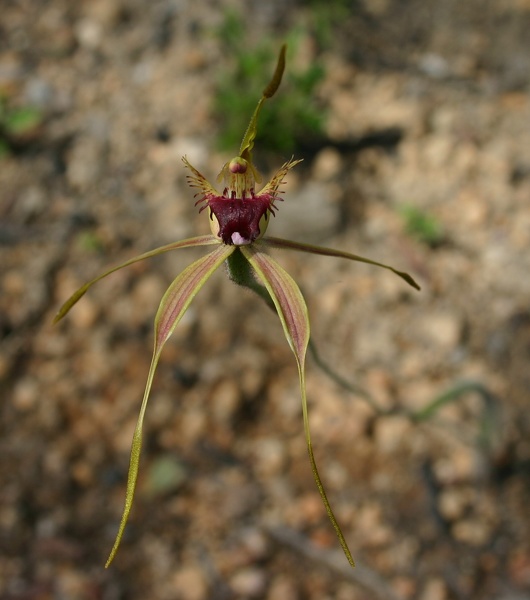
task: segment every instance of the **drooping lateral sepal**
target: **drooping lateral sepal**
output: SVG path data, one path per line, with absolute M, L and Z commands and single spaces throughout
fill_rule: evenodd
M 214 272 L 228 257 L 235 250 L 231 246 L 219 245 L 214 251 L 191 264 L 172 282 L 162 299 L 155 318 L 155 338 L 153 354 L 139 415 L 133 436 L 124 508 L 117 535 L 105 567 L 108 567 L 114 558 L 119 547 L 132 506 L 137 478 L 141 451 L 143 422 L 155 372 L 163 346 L 171 335 L 195 296 Z
M 319 474 L 312 447 L 309 424 L 305 379 L 305 357 L 310 335 L 310 327 L 306 304 L 298 286 L 292 278 L 276 261 L 253 245 L 242 247 L 241 251 L 247 259 L 265 286 L 271 297 L 282 325 L 286 337 L 295 356 L 298 368 L 305 437 L 313 476 L 328 516 L 333 526 L 348 562 L 354 567 L 355 563 L 341 529 L 332 510 Z

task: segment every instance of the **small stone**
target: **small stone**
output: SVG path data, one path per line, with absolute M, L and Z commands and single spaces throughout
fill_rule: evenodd
M 25 377 L 20 379 L 15 386 L 13 393 L 13 404 L 18 411 L 25 412 L 32 410 L 36 403 L 39 392 L 39 388 L 37 383 L 32 377 Z
M 103 158 L 102 146 L 95 138 L 85 137 L 80 137 L 74 144 L 68 156 L 66 174 L 68 183 L 80 191 L 86 191 L 88 188 L 96 186 L 100 179 L 101 173 L 103 166 L 102 162 Z
M 256 528 L 249 528 L 243 532 L 242 542 L 250 557 L 254 561 L 262 559 L 267 556 L 269 549 L 269 540 L 262 531 Z
M 15 206 L 15 214 L 22 222 L 29 222 L 40 214 L 45 210 L 47 197 L 43 188 L 38 186 L 31 186 L 21 193 Z
M 387 370 L 380 368 L 372 368 L 366 372 L 364 387 L 370 391 L 370 395 L 374 400 L 378 407 L 382 409 L 391 409 L 394 403 L 395 391 L 393 388 L 393 380 L 390 374 Z
M 517 550 L 510 556 L 508 564 L 508 571 L 511 578 L 519 587 L 530 586 L 530 553 L 521 549 Z
M 279 575 L 272 583 L 269 588 L 267 596 L 266 595 L 267 600 L 299 600 L 299 596 L 297 587 L 294 581 L 290 577 L 283 575 Z
M 50 83 L 37 77 L 32 77 L 25 83 L 24 96 L 26 101 L 29 105 L 45 109 L 49 108 L 53 102 L 54 91 Z
M 315 525 L 320 523 L 325 517 L 325 508 L 318 494 L 311 493 L 307 493 L 293 500 L 291 498 L 284 508 L 287 520 L 292 527 L 299 529 L 305 528 L 309 525 Z
M 143 275 L 138 281 L 134 288 L 133 295 L 133 299 L 135 306 L 142 314 L 147 311 L 152 312 L 154 308 L 158 305 L 167 287 L 164 283 L 161 277 L 155 274 L 151 274 L 147 275 Z
M 238 572 L 231 578 L 230 585 L 235 593 L 246 598 L 257 598 L 263 595 L 264 591 L 265 591 L 267 578 L 263 570 L 253 567 L 249 567 Z
M 375 547 L 388 546 L 393 538 L 393 532 L 383 523 L 383 515 L 381 505 L 375 502 L 372 502 L 362 507 L 358 512 L 356 518 L 358 525 L 357 535 L 359 536 L 360 543 L 367 547 Z
M 56 580 L 56 592 L 59 597 L 66 598 L 84 598 L 89 585 L 87 575 L 72 568 L 63 566 Z
M 401 416 L 392 416 L 378 419 L 375 426 L 375 435 L 376 445 L 379 451 L 384 454 L 389 454 L 393 453 L 406 442 L 407 437 L 410 433 L 411 429 L 411 424 L 408 418 Z
M 92 50 L 98 48 L 101 43 L 103 35 L 103 30 L 99 23 L 94 20 L 88 18 L 84 18 L 77 23 L 75 30 L 76 37 L 81 47 Z
M 20 271 L 14 269 L 9 271 L 3 276 L 2 281 L 2 285 L 3 293 L 7 295 L 18 296 L 24 292 L 25 288 L 25 282 L 23 273 Z
M 417 591 L 417 583 L 414 578 L 409 577 L 401 576 L 396 578 L 392 582 L 392 587 L 395 592 L 401 597 L 406 599 L 413 598 Z
M 213 401 L 211 407 L 212 414 L 217 422 L 224 425 L 228 425 L 234 417 L 240 405 L 241 399 L 240 391 L 235 379 L 227 378 L 214 388 L 213 395 Z
M 455 524 L 452 529 L 453 535 L 457 541 L 466 543 L 472 546 L 479 547 L 487 543 L 491 535 L 490 526 L 484 521 L 473 519 L 466 519 Z
M 458 345 L 463 327 L 461 320 L 458 315 L 452 312 L 442 312 L 428 311 L 430 312 L 415 323 L 415 330 L 422 333 L 426 342 L 432 347 L 433 344 L 441 350 L 446 351 L 453 349 Z
M 205 431 L 207 426 L 207 415 L 202 407 L 193 405 L 190 398 L 189 401 L 184 408 L 181 421 L 182 442 L 189 445 L 194 444 L 201 436 L 205 435 Z
M 69 312 L 69 319 L 72 325 L 75 329 L 86 330 L 92 328 L 96 322 L 100 314 L 98 306 L 87 294 L 83 299 L 83 301 L 78 303 L 73 311 Z
M 471 448 L 462 445 L 454 448 L 450 455 L 437 459 L 434 464 L 434 470 L 437 478 L 440 483 L 447 485 L 458 482 L 473 480 L 477 477 L 479 464 L 478 464 L 476 452 Z
M 329 181 L 338 175 L 342 169 L 343 163 L 342 158 L 339 152 L 333 148 L 329 147 L 326 147 L 317 154 L 314 160 L 312 170 L 313 178 L 319 181 Z
M 428 580 L 420 596 L 420 600 L 446 600 L 447 596 L 447 588 L 445 583 L 441 579 L 433 578 Z
M 173 592 L 178 599 L 187 600 L 205 600 L 208 596 L 208 587 L 203 572 L 199 567 L 193 566 L 186 566 L 179 569 L 172 579 L 173 588 Z
M 72 465 L 71 472 L 73 477 L 77 484 L 83 487 L 87 487 L 94 483 L 94 471 L 90 462 L 86 460 L 80 460 Z
M 467 490 L 458 489 L 450 487 L 441 492 L 438 503 L 439 510 L 443 517 L 448 520 L 453 521 L 461 517 L 469 501 Z
M 275 438 L 263 438 L 258 440 L 253 444 L 254 448 L 254 458 L 257 464 L 255 466 L 257 472 L 266 477 L 272 476 L 281 472 L 284 468 L 286 460 L 286 447 L 284 442 Z

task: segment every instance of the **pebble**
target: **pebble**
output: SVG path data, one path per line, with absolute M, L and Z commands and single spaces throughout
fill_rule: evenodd
M 235 593 L 245 598 L 260 598 L 265 592 L 267 580 L 267 576 L 263 570 L 256 567 L 248 567 L 234 574 L 230 579 L 230 586 Z
M 35 186 L 28 186 L 20 195 L 14 208 L 14 213 L 23 223 L 27 223 L 39 216 L 46 208 L 48 198 L 43 187 Z
M 376 446 L 379 452 L 383 454 L 393 454 L 401 447 L 405 446 L 412 429 L 412 424 L 408 418 L 401 416 L 390 416 L 377 419 L 375 426 L 375 434 Z
M 395 578 L 392 582 L 392 588 L 397 594 L 405 599 L 413 598 L 417 591 L 417 586 L 418 584 L 415 578 L 403 576 Z
M 183 409 L 180 428 L 182 436 L 182 443 L 190 446 L 206 434 L 207 424 L 207 415 L 202 406 L 194 405 L 194 398 L 188 397 Z
M 257 439 L 253 444 L 254 468 L 261 475 L 265 477 L 271 477 L 282 472 L 286 465 L 287 453 L 286 445 L 284 441 L 277 438 L 270 437 Z
M 263 531 L 255 527 L 251 527 L 242 532 L 242 542 L 248 554 L 249 559 L 253 561 L 265 559 L 269 553 L 270 547 L 269 538 L 264 535 Z
M 457 346 L 460 340 L 463 327 L 462 321 L 458 314 L 452 311 L 429 311 L 429 313 L 419 317 L 414 324 L 414 329 L 421 335 L 422 333 L 426 342 L 432 350 L 433 346 L 438 349 L 445 352 L 452 350 Z
M 312 166 L 312 175 L 315 180 L 320 181 L 328 181 L 336 177 L 341 171 L 343 167 L 343 160 L 341 154 L 335 149 L 331 147 L 326 147 L 319 151 L 314 160 Z
M 61 598 L 69 598 L 82 600 L 89 597 L 90 581 L 89 575 L 78 571 L 73 567 L 62 565 L 58 570 L 56 581 L 55 593 Z
M 470 499 L 469 494 L 469 490 L 465 488 L 461 488 L 447 487 L 441 491 L 438 502 L 438 507 L 442 515 L 446 520 L 453 521 L 461 517 L 469 503 Z
M 14 92 L 18 87 L 20 83 L 24 81 L 25 73 L 21 56 L 14 52 L 10 52 L 5 49 L 0 57 L 0 89 L 5 90 L 5 92 Z
M 447 591 L 447 587 L 444 581 L 438 578 L 432 578 L 427 581 L 419 597 L 419 600 L 445 600 L 448 598 Z
M 274 579 L 269 588 L 266 598 L 266 600 L 300 600 L 297 586 L 293 578 L 286 575 L 277 575 Z
M 99 23 L 93 19 L 85 18 L 78 21 L 75 28 L 75 32 L 78 43 L 82 47 L 89 50 L 96 50 L 101 44 L 103 36 L 103 30 Z
M 134 308 L 133 318 L 135 322 L 141 323 L 145 320 L 146 316 L 154 314 L 166 290 L 167 285 L 159 274 L 151 273 L 153 274 L 145 274 L 138 278 L 135 283 L 134 289 L 130 298 L 131 303 Z
M 31 77 L 25 84 L 24 94 L 26 102 L 30 105 L 43 110 L 49 109 L 53 105 L 54 97 L 54 89 L 48 81 L 35 77 Z
M 240 391 L 235 378 L 228 378 L 223 380 L 213 388 L 212 396 L 211 413 L 218 424 L 225 426 L 229 426 L 236 413 L 240 406 L 242 400 Z
M 380 503 L 374 502 L 367 503 L 358 510 L 355 517 L 355 521 L 357 525 L 356 535 L 359 543 L 368 548 L 387 546 L 393 540 L 394 536 L 392 531 L 384 522 L 383 512 Z
M 33 409 L 37 401 L 39 394 L 39 382 L 30 376 L 26 376 L 19 380 L 15 386 L 13 392 L 13 404 L 16 408 L 18 410 L 22 412 L 27 412 Z
M 101 144 L 95 138 L 85 137 L 81 137 L 75 141 L 69 153 L 67 163 L 66 174 L 68 183 L 80 192 L 85 192 L 90 188 L 96 186 L 100 179 L 103 166 L 103 154 Z
M 73 327 L 77 330 L 89 330 L 95 325 L 100 315 L 99 305 L 92 299 L 90 295 L 85 295 L 82 301 L 76 304 L 75 309 L 68 313 L 68 319 Z
M 446 485 L 457 482 L 464 481 L 472 481 L 477 477 L 478 473 L 477 469 L 479 465 L 477 461 L 476 450 L 463 445 L 458 445 L 452 449 L 451 453 L 443 457 L 438 458 L 434 464 L 434 471 L 439 482 Z
M 179 567 L 171 581 L 172 585 L 173 597 L 177 597 L 182 600 L 205 600 L 209 597 L 208 586 L 203 572 L 198 566 L 192 565 Z
M 448 62 L 441 55 L 434 53 L 426 53 L 421 56 L 419 60 L 419 69 L 433 79 L 441 79 L 447 77 L 450 73 L 450 68 Z
M 491 537 L 491 527 L 484 519 L 466 519 L 456 523 L 452 529 L 452 533 L 455 539 L 459 542 L 465 543 L 475 547 L 480 547 L 485 545 Z

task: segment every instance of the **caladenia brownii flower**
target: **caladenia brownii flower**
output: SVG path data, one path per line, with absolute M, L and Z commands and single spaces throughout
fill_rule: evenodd
M 106 566 L 110 564 L 117 552 L 132 506 L 139 465 L 144 417 L 155 372 L 162 349 L 198 292 L 217 268 L 226 262 L 229 276 L 233 281 L 254 291 L 277 313 L 289 344 L 294 354 L 298 368 L 305 436 L 313 475 L 326 510 L 349 563 L 354 566 L 353 558 L 326 495 L 313 454 L 309 427 L 305 380 L 305 358 L 310 336 L 310 328 L 306 304 L 297 284 L 281 266 L 264 251 L 268 248 L 277 248 L 330 256 L 371 264 L 391 271 L 415 288 L 420 288 L 410 275 L 378 262 L 343 251 L 272 237 L 264 237 L 269 220 L 276 212 L 280 194 L 279 187 L 289 170 L 299 162 L 292 159 L 286 162 L 265 186 L 258 191 L 256 185 L 261 179 L 252 161 L 252 152 L 257 131 L 258 116 L 265 100 L 273 96 L 280 85 L 285 65 L 285 45 L 281 50 L 275 72 L 256 108 L 242 142 L 238 156 L 229 161 L 220 172 L 218 182 L 222 183 L 222 191 L 215 188 L 183 157 L 184 163 L 191 173 L 188 177 L 190 185 L 199 190 L 197 205 L 208 215 L 212 233 L 175 242 L 135 257 L 109 270 L 78 289 L 63 305 L 55 318 L 55 322 L 60 321 L 82 297 L 92 285 L 113 272 L 139 261 L 176 249 L 212 245 L 213 250 L 187 267 L 171 284 L 161 300 L 154 322 L 154 350 L 138 419 L 133 437 L 124 508 L 118 532 Z

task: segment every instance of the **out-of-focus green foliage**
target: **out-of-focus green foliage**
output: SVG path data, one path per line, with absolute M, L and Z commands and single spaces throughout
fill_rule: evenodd
M 227 150 L 239 145 L 248 117 L 253 111 L 256 98 L 262 95 L 264 74 L 271 72 L 277 52 L 278 43 L 273 39 L 262 39 L 255 46 L 247 43 L 249 37 L 241 18 L 233 13 L 227 13 L 217 35 L 222 40 L 227 56 L 231 57 L 230 65 L 218 75 L 214 106 L 214 111 L 220 126 L 217 142 L 220 149 Z M 262 150 L 268 150 L 285 154 L 291 153 L 302 147 L 305 140 L 321 136 L 326 112 L 315 100 L 315 89 L 324 77 L 324 68 L 318 60 L 303 69 L 291 71 L 285 78 L 284 89 L 262 116 L 257 140 Z M 300 45 L 300 32 L 293 31 L 287 35 L 288 53 L 295 54 Z
M 12 145 L 23 138 L 31 135 L 42 123 L 43 117 L 40 111 L 35 108 L 27 106 L 17 107 L 12 107 L 9 101 L 6 97 L 0 97 L 0 158 L 10 154 Z
M 404 221 L 406 232 L 415 239 L 432 247 L 436 247 L 442 243 L 445 236 L 442 225 L 436 218 L 417 207 L 410 205 L 405 205 L 400 208 L 400 213 Z

